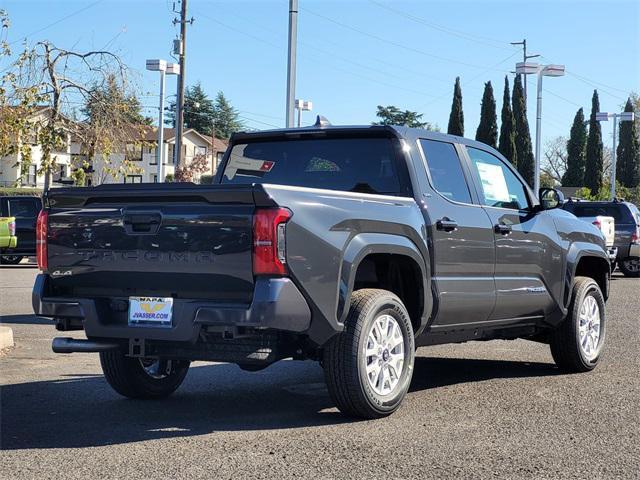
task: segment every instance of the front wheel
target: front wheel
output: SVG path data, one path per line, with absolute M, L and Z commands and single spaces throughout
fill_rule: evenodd
M 409 315 L 400 299 L 390 291 L 374 289 L 362 289 L 353 293 L 349 313 L 345 322 L 345 330 L 331 339 L 324 350 L 323 363 L 326 380 L 331 397 L 341 412 L 350 416 L 369 419 L 383 417 L 392 413 L 399 407 L 407 392 L 411 381 L 414 364 L 415 346 L 413 330 Z
M 595 368 L 600 359 L 606 332 L 605 301 L 598 284 L 591 278 L 585 277 L 576 277 L 573 288 L 571 300 L 567 316 L 559 326 L 552 332 L 550 342 L 551 353 L 556 364 L 563 371 L 573 373 L 590 371 Z
M 188 371 L 190 362 L 185 360 L 152 359 L 128 357 L 120 351 L 100 352 L 100 361 L 106 380 L 116 392 L 126 397 L 133 398 L 162 398 L 171 394 L 181 385 Z
M 619 267 L 621 271 L 626 277 L 630 277 L 635 278 L 640 277 L 640 257 L 627 257 L 619 262 Z

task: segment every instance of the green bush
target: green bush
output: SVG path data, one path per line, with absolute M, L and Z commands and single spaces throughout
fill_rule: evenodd
M 0 187 L 0 197 L 5 196 L 42 196 L 44 190 L 35 188 L 22 188 L 4 187 Z
M 589 187 L 584 187 L 575 192 L 575 197 L 586 200 L 595 201 L 609 200 L 610 196 L 610 188 L 609 183 L 601 186 L 599 190 L 595 195 L 591 194 Z M 629 202 L 640 205 L 640 187 L 631 188 L 625 187 L 616 181 L 616 196 Z
M 201 175 L 200 178 L 200 184 L 212 184 L 214 176 L 212 175 Z

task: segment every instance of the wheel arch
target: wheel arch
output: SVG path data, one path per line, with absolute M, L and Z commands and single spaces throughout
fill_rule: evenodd
M 432 305 L 429 265 L 417 246 L 409 238 L 393 234 L 363 233 L 354 237 L 346 247 L 341 266 L 337 317 L 341 325 L 345 321 L 351 296 L 355 288 L 365 287 L 380 288 L 392 291 L 404 302 L 410 315 L 416 336 L 423 330 L 431 313 Z M 402 277 L 409 274 L 416 288 L 412 289 L 405 287 L 403 281 L 397 282 L 391 279 L 397 278 L 398 271 Z
M 609 297 L 609 281 L 611 270 L 610 262 L 605 252 L 596 248 L 590 244 L 586 244 L 582 247 L 578 244 L 574 243 L 569 251 L 567 262 L 567 274 L 565 283 L 563 303 L 566 308 L 569 304 L 571 295 L 571 290 L 576 276 L 583 276 L 593 278 L 598 284 L 605 299 Z

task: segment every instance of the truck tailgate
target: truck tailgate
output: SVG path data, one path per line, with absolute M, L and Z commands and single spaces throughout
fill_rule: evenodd
M 205 299 L 227 303 L 250 304 L 254 285 L 252 266 L 252 220 L 256 197 L 262 198 L 260 187 L 241 186 L 150 185 L 105 186 L 86 189 L 67 189 L 49 192 L 48 267 L 54 288 L 63 295 L 91 297 L 106 296 L 151 296 Z

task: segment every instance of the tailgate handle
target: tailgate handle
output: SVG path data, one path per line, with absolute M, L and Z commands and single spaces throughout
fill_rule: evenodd
M 161 223 L 162 217 L 160 212 L 142 212 L 138 213 L 128 212 L 123 215 L 123 222 L 125 230 L 128 234 L 156 234 Z

